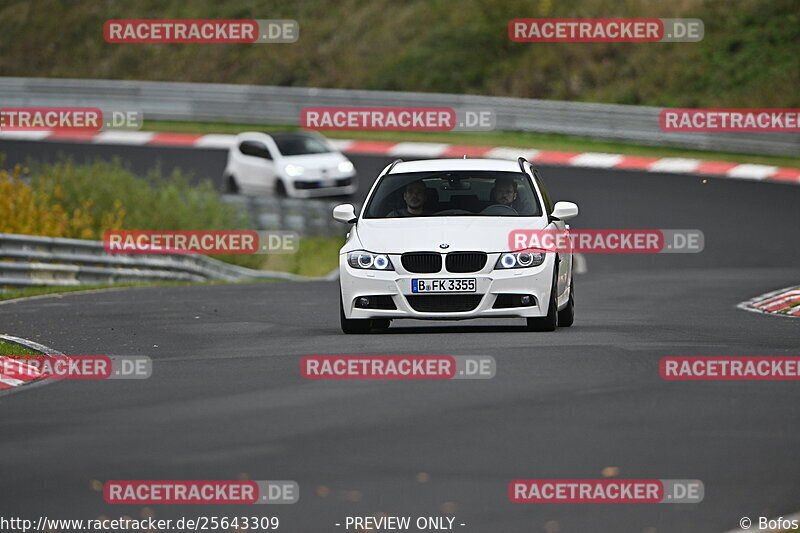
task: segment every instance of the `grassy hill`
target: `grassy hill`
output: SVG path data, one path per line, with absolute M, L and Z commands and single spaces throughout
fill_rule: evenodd
M 259 2 L 252 0 L 103 0 L 0 0 L 0 76 L 21 76 L 167 80 L 447 92 L 672 106 L 735 107 L 800 107 L 800 11 L 797 0 L 583 0 L 280 0 Z M 301 33 L 298 43 L 230 45 L 214 44 L 107 44 L 102 37 L 102 23 L 109 18 L 291 18 L 299 21 Z M 513 43 L 507 38 L 507 20 L 526 17 L 642 17 L 699 18 L 705 21 L 705 39 L 699 43 Z

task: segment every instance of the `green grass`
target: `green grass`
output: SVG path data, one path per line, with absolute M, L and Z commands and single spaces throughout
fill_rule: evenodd
M 39 355 L 39 352 L 33 351 L 14 343 L 7 342 L 0 339 L 0 355 L 5 356 L 32 356 Z
M 65 286 L 29 287 L 9 290 L 0 292 L 0 301 L 9 300 L 34 296 L 59 294 L 83 291 L 118 288 L 153 286 L 171 286 L 190 285 L 194 282 L 154 282 L 145 284 L 140 283 L 100 284 L 73 286 Z M 220 282 L 207 282 L 210 283 L 222 283 Z
M 602 152 L 659 157 L 676 157 L 726 161 L 800 168 L 800 157 L 766 156 L 735 153 L 705 151 L 666 147 L 638 145 L 606 141 L 589 138 L 564 135 L 498 131 L 490 132 L 448 132 L 444 133 L 422 132 L 352 132 L 332 131 L 322 133 L 327 137 L 335 139 L 356 139 L 395 142 L 434 142 L 469 145 L 505 146 L 532 149 L 584 152 Z M 246 131 L 256 131 L 271 132 L 300 130 L 295 126 L 257 125 L 253 124 L 207 123 L 160 121 L 146 121 L 143 129 L 153 131 L 211 134 L 236 134 Z
M 799 307 L 800 307 L 800 302 L 799 302 L 777 312 L 788 315 L 792 313 Z
M 15 76 L 188 81 L 285 86 L 369 89 L 489 95 L 679 107 L 800 107 L 800 53 L 800 13 L 795 0 L 683 0 L 676 2 L 629 0 L 503 0 L 338 0 L 273 0 L 267 3 L 248 0 L 216 0 L 99 2 L 95 0 L 5 0 L 0 6 L 0 71 L 5 76 Z M 704 21 L 704 40 L 696 43 L 513 43 L 506 29 L 510 18 L 602 17 L 698 18 Z M 292 44 L 109 44 L 101 36 L 106 19 L 260 19 L 296 19 L 300 26 L 300 40 Z
M 318 277 L 326 275 L 338 267 L 338 253 L 345 240 L 336 238 L 303 238 L 300 242 L 299 251 L 295 254 L 275 254 L 266 256 L 266 261 L 261 267 L 265 270 L 285 271 L 301 275 Z

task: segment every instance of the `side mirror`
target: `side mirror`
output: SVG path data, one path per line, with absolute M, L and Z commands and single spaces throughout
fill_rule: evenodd
M 575 203 L 563 201 L 560 201 L 555 204 L 551 217 L 559 220 L 566 221 L 571 219 L 577 216 L 579 211 L 578 207 Z
M 352 223 L 356 222 L 357 218 L 355 214 L 355 210 L 353 204 L 341 204 L 334 207 L 333 212 L 333 217 L 336 221 L 344 223 Z

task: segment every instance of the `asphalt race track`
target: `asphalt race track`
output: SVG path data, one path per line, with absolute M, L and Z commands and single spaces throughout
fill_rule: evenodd
M 665 356 L 798 356 L 800 320 L 738 311 L 736 303 L 768 291 L 797 284 L 800 277 L 800 186 L 622 171 L 543 167 L 554 199 L 575 200 L 582 210 L 574 228 L 696 228 L 705 231 L 706 249 L 700 254 L 588 255 L 588 273 L 576 278 L 576 325 L 551 333 L 526 333 L 520 321 L 470 322 L 399 322 L 382 334 L 348 337 L 339 332 L 336 283 L 317 282 L 146 288 L 73 294 L 0 305 L 0 331 L 32 339 L 69 354 L 148 355 L 154 360 L 153 378 L 142 381 L 61 381 L 0 394 L 0 500 L 5 515 L 55 518 L 142 517 L 141 506 L 107 506 L 91 480 L 136 479 L 289 479 L 300 483 L 300 502 L 294 505 L 247 507 L 152 506 L 157 518 L 275 514 L 283 531 L 307 533 L 345 531 L 336 525 L 349 515 L 436 515 L 454 511 L 458 531 L 488 533 L 557 532 L 719 533 L 736 527 L 741 516 L 786 516 L 800 509 L 800 427 L 800 393 L 795 382 L 665 382 L 658 377 L 658 360 Z M 519 478 L 600 478 L 605 467 L 618 467 L 620 479 L 701 479 L 706 487 L 701 504 L 511 504 L 506 496 L 508 481 Z M 310 381 L 299 377 L 299 357 L 318 354 L 494 355 L 498 372 L 493 380 L 419 381 Z M 59 150 L 79 157 L 117 154 L 139 172 L 160 158 L 164 169 L 179 165 L 200 177 L 219 178 L 225 152 L 177 148 L 131 147 L 3 141 L 0 150 L 9 154 L 6 166 L 28 156 L 51 157 Z M 365 186 L 388 158 L 355 156 L 353 160 Z

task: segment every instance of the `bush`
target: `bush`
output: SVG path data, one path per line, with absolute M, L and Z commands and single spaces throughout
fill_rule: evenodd
M 12 171 L 0 170 L 0 232 L 67 238 L 101 240 L 105 231 L 116 230 L 225 230 L 248 229 L 251 222 L 233 206 L 223 203 L 210 181 L 192 184 L 189 177 L 177 170 L 163 178 L 158 167 L 154 168 L 144 178 L 135 176 L 117 160 L 78 165 L 70 159 L 53 164 L 38 165 L 28 169 L 17 165 Z M 211 256 L 224 261 L 250 268 L 286 271 L 309 276 L 323 276 L 338 266 L 338 250 L 343 242 L 338 238 L 303 238 L 298 253 L 287 255 L 233 254 Z
M 144 178 L 137 177 L 122 166 L 118 160 L 79 165 L 70 160 L 57 163 L 41 165 L 30 171 L 17 165 L 11 172 L 0 170 L 0 232 L 70 238 L 101 240 L 105 231 L 116 230 L 220 230 L 247 229 L 249 220 L 239 215 L 234 207 L 223 203 L 210 182 L 191 184 L 188 178 L 177 171 L 162 179 L 159 169 L 155 168 Z M 262 255 L 232 255 L 214 257 L 243 266 L 259 268 L 266 259 Z
M 44 189 L 31 186 L 21 178 L 22 168 L 18 165 L 10 172 L 0 169 L 0 232 L 45 236 L 90 239 L 97 239 L 102 231 L 123 229 L 122 220 L 125 215 L 121 202 L 115 202 L 109 209 L 103 210 L 97 208 L 92 199 L 88 198 L 65 203 L 63 187 L 56 185 Z

